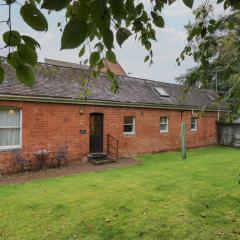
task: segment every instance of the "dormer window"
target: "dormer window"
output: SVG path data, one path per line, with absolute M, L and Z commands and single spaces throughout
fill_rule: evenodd
M 160 96 L 160 97 L 164 97 L 169 98 L 170 96 L 169 95 L 163 88 L 159 87 L 155 87 L 156 90 Z

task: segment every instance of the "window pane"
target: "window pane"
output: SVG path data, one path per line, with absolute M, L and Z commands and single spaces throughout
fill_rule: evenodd
M 20 129 L 0 129 L 0 147 L 3 146 L 9 146 L 20 145 Z
M 133 125 L 124 125 L 124 132 L 126 133 L 127 132 L 131 132 L 129 133 L 133 132 Z
M 6 126 L 6 127 L 9 126 L 20 126 L 20 112 L 19 110 L 11 109 L 0 109 L 0 125 L 1 127 Z
M 91 115 L 90 122 L 90 129 L 91 135 L 102 135 L 102 116 L 100 115 Z
M 197 118 L 193 117 L 191 119 L 191 130 L 197 130 Z
M 159 87 L 155 87 L 155 88 L 158 92 L 160 96 L 165 97 L 169 97 L 169 95 L 163 88 Z
M 128 117 L 124 117 L 124 124 L 133 124 L 133 117 L 131 116 L 126 116 Z
M 160 120 L 160 132 L 168 132 L 168 117 L 161 117 Z
M 161 117 L 160 120 L 161 125 L 162 124 L 166 124 L 167 122 L 167 117 Z
M 192 124 L 196 124 L 197 120 L 197 118 L 193 117 L 192 119 L 191 117 L 191 122 Z
M 167 129 L 167 125 L 165 125 L 161 124 L 160 127 L 161 132 L 162 131 L 166 131 Z

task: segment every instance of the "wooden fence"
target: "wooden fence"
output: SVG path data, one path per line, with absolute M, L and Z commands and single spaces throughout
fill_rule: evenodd
M 218 141 L 220 145 L 229 146 L 240 147 L 240 124 L 238 123 L 227 124 L 225 123 L 219 123 L 218 126 Z

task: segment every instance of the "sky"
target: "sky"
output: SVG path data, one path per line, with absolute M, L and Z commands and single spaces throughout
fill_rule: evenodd
M 191 58 L 186 59 L 180 66 L 177 66 L 176 59 L 180 54 L 186 44 L 186 32 L 183 26 L 193 19 L 192 14 L 192 10 L 186 7 L 181 0 L 178 0 L 170 6 L 165 7 L 162 14 L 165 21 L 165 28 L 161 29 L 157 28 L 156 31 L 158 41 L 153 44 L 154 59 L 154 64 L 149 67 L 149 63 L 144 63 L 144 59 L 147 54 L 146 50 L 144 50 L 140 43 L 136 42 L 132 36 L 125 42 L 121 48 L 116 45 L 115 53 L 116 53 L 118 61 L 125 71 L 129 76 L 142 78 L 165 82 L 175 83 L 175 78 L 185 73 L 187 69 L 196 66 Z M 64 22 L 64 15 L 60 13 L 53 13 L 49 16 L 47 16 L 49 24 L 49 29 L 47 33 L 37 32 L 31 29 L 22 19 L 19 15 L 19 6 L 14 5 L 12 16 L 12 29 L 20 32 L 21 35 L 26 34 L 35 38 L 41 44 L 41 50 L 38 51 L 39 61 L 44 63 L 44 58 L 56 59 L 76 63 L 82 62 L 85 60 L 78 57 L 79 49 L 71 50 L 66 50 L 60 51 L 61 33 L 57 27 L 57 22 Z M 0 6 L 0 21 L 7 19 L 7 7 L 3 6 Z M 0 35 L 7 30 L 6 24 L 2 23 L 0 25 Z M 216 14 L 221 14 L 222 10 L 221 5 L 216 8 Z M 7 54 L 6 50 L 0 50 L 0 55 L 4 56 Z M 201 0 L 195 0 L 194 7 L 195 7 L 199 4 Z M 149 0 L 142 0 L 147 7 Z M 0 48 L 4 46 L 0 36 Z M 212 0 L 213 3 L 217 1 Z

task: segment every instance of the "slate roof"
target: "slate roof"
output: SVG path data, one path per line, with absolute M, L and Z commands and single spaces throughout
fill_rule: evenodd
M 92 100 L 108 102 L 113 102 L 116 104 L 125 103 L 135 105 L 155 105 L 160 107 L 173 106 L 181 108 L 201 108 L 205 106 L 210 109 L 217 109 L 218 107 L 212 105 L 213 101 L 211 98 L 215 98 L 219 97 L 212 91 L 208 90 L 202 90 L 197 88 L 193 88 L 184 96 L 184 87 L 180 85 L 160 82 L 124 76 L 118 76 L 118 80 L 120 89 L 117 94 L 111 93 L 111 82 L 106 77 L 106 75 L 101 73 L 96 79 L 90 78 L 89 81 L 88 86 L 91 90 L 91 94 L 87 97 L 86 101 Z M 79 68 L 66 67 L 40 63 L 36 67 L 36 72 L 37 80 L 35 84 L 31 89 L 27 87 L 17 80 L 14 70 L 8 65 L 4 64 L 6 75 L 4 82 L 0 86 L 0 97 L 4 95 L 36 97 L 55 98 L 61 98 L 79 101 L 79 93 L 84 91 L 80 83 L 83 76 L 88 77 L 88 70 Z M 154 87 L 162 87 L 170 96 L 169 98 L 161 97 Z M 225 104 L 222 104 L 221 109 L 226 109 L 229 107 Z

